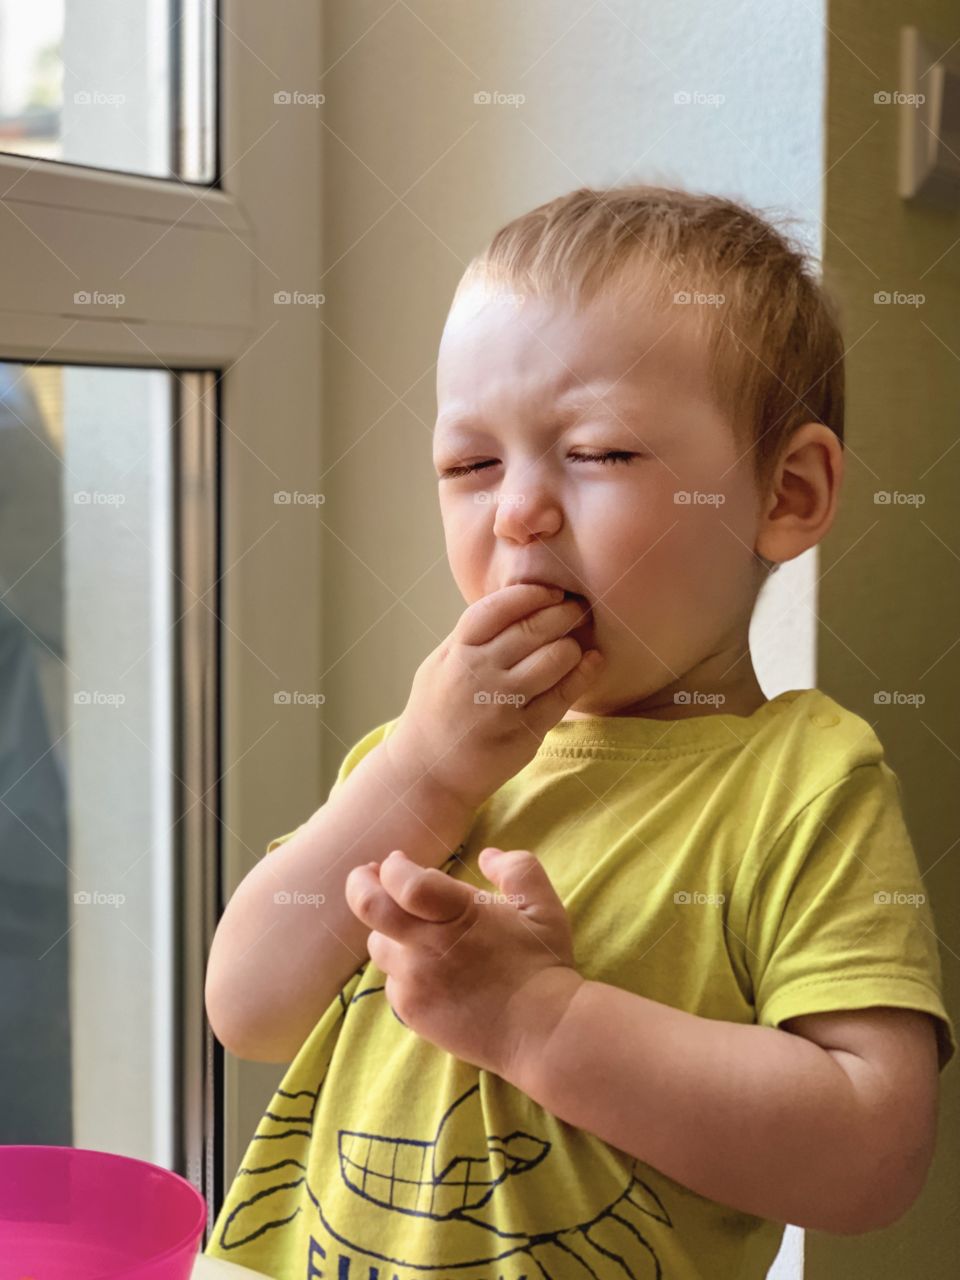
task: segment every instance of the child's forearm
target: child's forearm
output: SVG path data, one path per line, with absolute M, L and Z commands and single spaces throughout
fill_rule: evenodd
M 421 866 L 440 866 L 465 837 L 476 812 L 403 766 L 403 750 L 390 750 L 389 738 L 370 752 L 292 838 L 254 865 L 231 897 L 216 930 L 207 967 L 205 1007 L 214 1032 L 224 1045 L 240 1057 L 273 1062 L 290 1061 L 339 989 L 367 959 L 366 940 L 369 930 L 351 911 L 345 899 L 345 878 L 356 865 L 385 858 L 393 848 L 401 848 Z
M 802 1037 L 774 1028 L 704 1018 L 603 983 L 584 980 L 571 970 L 556 968 L 516 1011 L 517 1045 L 506 1078 L 559 1119 L 590 1132 L 705 1197 L 764 1218 L 846 1235 L 873 1229 L 895 1219 L 904 1209 L 895 1153 L 889 1148 L 890 1114 L 873 1095 L 866 1063 L 852 1054 L 837 1055 Z

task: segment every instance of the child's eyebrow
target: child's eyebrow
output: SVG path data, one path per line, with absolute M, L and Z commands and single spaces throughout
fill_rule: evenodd
M 582 385 L 571 388 L 557 398 L 557 412 L 565 416 L 577 412 L 576 406 L 583 406 L 580 411 L 594 407 L 610 412 L 614 416 L 628 412 L 640 412 L 649 409 L 651 403 L 649 394 L 645 394 L 643 389 L 616 384 L 598 390 L 588 385 Z
M 576 387 L 559 397 L 542 418 L 553 423 L 574 422 L 592 410 L 614 419 L 623 418 L 627 413 L 641 412 L 649 408 L 649 399 L 636 393 L 616 392 L 612 395 L 595 391 L 587 387 Z M 445 415 L 439 415 L 435 422 L 435 430 L 443 433 L 445 440 L 453 444 L 457 432 L 485 431 L 488 425 L 480 414 L 453 411 Z

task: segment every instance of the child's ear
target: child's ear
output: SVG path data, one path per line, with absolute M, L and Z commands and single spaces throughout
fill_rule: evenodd
M 778 564 L 792 559 L 821 541 L 829 531 L 835 517 L 844 470 L 843 446 L 834 432 L 824 424 L 811 422 L 798 427 L 789 438 L 773 471 L 761 510 L 754 550 L 760 558 Z

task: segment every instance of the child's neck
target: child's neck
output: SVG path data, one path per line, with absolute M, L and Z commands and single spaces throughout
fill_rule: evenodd
M 719 714 L 749 716 L 768 701 L 757 680 L 748 646 L 734 646 L 712 654 L 673 682 L 634 701 L 603 712 L 568 709 L 563 720 L 573 720 L 599 714 L 621 717 L 641 717 L 671 720 Z

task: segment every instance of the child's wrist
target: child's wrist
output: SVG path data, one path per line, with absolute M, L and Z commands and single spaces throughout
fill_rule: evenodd
M 386 738 L 383 744 L 391 770 L 401 790 L 405 792 L 411 790 L 428 802 L 431 812 L 441 815 L 455 826 L 462 825 L 467 829 L 488 797 L 468 796 L 458 794 L 427 770 L 410 764 L 405 755 L 405 740 L 396 732 Z
M 560 1025 L 568 1015 L 577 996 L 590 983 L 573 968 L 556 964 L 539 972 L 511 1001 L 506 1033 L 503 1070 L 496 1073 L 536 1101 L 541 1101 L 545 1082 L 551 1072 L 551 1044 Z

